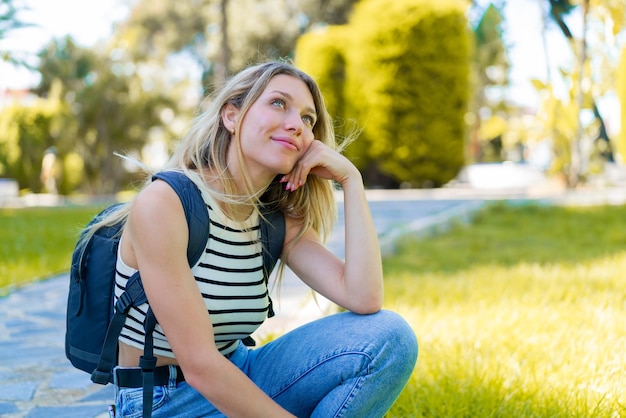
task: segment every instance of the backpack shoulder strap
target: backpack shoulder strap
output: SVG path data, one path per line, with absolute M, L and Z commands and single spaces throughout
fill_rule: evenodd
M 96 369 L 92 372 L 91 379 L 94 383 L 105 384 L 112 381 L 112 370 L 117 361 L 117 356 L 118 338 L 124 324 L 128 312 L 132 306 L 139 306 L 147 301 L 143 287 L 139 276 L 139 272 L 135 272 L 128 281 L 126 289 L 120 296 L 115 306 L 114 313 L 108 328 L 102 348 L 102 351 Z
M 272 271 L 280 256 L 284 242 L 285 232 L 285 221 L 283 212 L 279 210 L 263 213 L 260 225 L 261 231 L 261 238 L 263 249 L 263 255 L 264 275 L 266 279 Z
M 283 212 L 278 210 L 262 213 L 260 225 L 263 263 L 263 274 L 267 285 L 269 280 L 269 276 L 274 268 L 280 256 L 284 242 L 285 232 L 285 220 Z M 275 316 L 272 301 L 268 294 L 269 301 L 268 318 Z
M 176 171 L 165 171 L 153 175 L 153 181 L 159 179 L 168 183 L 174 190 L 180 198 L 184 210 L 189 232 L 189 239 L 187 254 L 190 266 L 195 265 L 204 251 L 209 233 L 209 219 L 206 205 L 196 184 L 183 173 Z M 116 362 L 117 339 L 124 324 L 126 315 L 132 306 L 137 306 L 147 301 L 139 273 L 138 271 L 131 278 L 127 284 L 128 289 L 120 296 L 104 342 L 103 350 L 97 367 L 92 374 L 92 381 L 103 384 L 112 380 L 112 369 Z M 145 320 L 149 323 L 154 321 L 153 314 L 150 309 Z M 152 353 L 148 353 L 147 357 L 152 357 Z
M 183 206 L 188 227 L 189 237 L 187 252 L 187 256 L 190 267 L 194 266 L 204 252 L 208 238 L 210 222 L 206 205 L 199 189 L 196 184 L 183 173 L 179 171 L 164 171 L 153 176 L 152 180 L 160 179 L 168 183 L 177 194 Z M 157 322 L 152 309 L 148 308 L 144 325 L 145 336 L 144 353 L 140 358 L 140 366 L 142 370 L 143 386 L 143 418 L 151 417 L 153 398 L 154 372 L 157 360 L 153 353 L 153 342 L 152 335 Z
M 184 207 L 189 231 L 188 257 L 191 267 L 195 264 L 204 251 L 209 233 L 209 223 L 207 208 L 198 186 L 181 171 L 164 171 L 156 174 L 151 178 L 154 180 L 159 179 L 168 183 L 177 193 Z M 262 245 L 264 249 L 263 254 L 264 277 L 267 280 L 278 260 L 282 251 L 285 234 L 285 223 L 284 214 L 279 210 L 271 210 L 263 213 L 260 224 Z
M 172 187 L 179 197 L 185 211 L 189 234 L 189 241 L 187 249 L 187 255 L 190 266 L 193 266 L 198 261 L 205 249 L 209 233 L 209 226 L 210 224 L 206 205 L 198 187 L 191 179 L 182 172 L 178 171 L 165 171 L 155 174 L 152 178 L 153 181 L 158 179 L 166 182 Z

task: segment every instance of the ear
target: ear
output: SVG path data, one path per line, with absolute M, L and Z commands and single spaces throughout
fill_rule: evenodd
M 221 114 L 222 122 L 226 129 L 231 132 L 235 130 L 239 113 L 239 109 L 232 104 L 228 103 L 222 107 Z

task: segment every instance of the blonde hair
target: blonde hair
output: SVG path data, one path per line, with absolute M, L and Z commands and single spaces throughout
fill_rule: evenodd
M 332 182 L 316 176 L 310 176 L 304 185 L 293 192 L 286 191 L 277 176 L 262 193 L 253 191 L 251 180 L 245 166 L 237 137 L 232 142 L 232 135 L 223 124 L 221 112 L 226 104 L 231 104 L 240 110 L 236 132 L 240 132 L 240 125 L 251 105 L 257 100 L 273 77 L 283 74 L 298 78 L 306 84 L 312 96 L 318 118 L 313 129 L 314 138 L 335 150 L 341 151 L 337 144 L 331 119 L 326 109 L 322 95 L 315 81 L 308 75 L 287 62 L 273 61 L 248 67 L 235 75 L 204 101 L 204 110 L 195 120 L 190 130 L 179 143 L 165 166 L 164 170 L 181 170 L 191 177 L 198 176 L 203 180 L 198 185 L 224 204 L 226 214 L 231 206 L 244 205 L 251 206 L 256 210 L 260 206 L 278 210 L 301 221 L 302 227 L 297 236 L 287 247 L 286 252 L 310 230 L 316 231 L 325 242 L 332 232 L 337 210 Z M 230 145 L 236 146 L 236 154 L 242 168 L 244 195 L 235 193 L 235 183 L 228 170 L 227 155 Z M 130 210 L 129 204 L 92 225 L 83 238 L 85 242 L 98 228 L 126 221 Z M 208 180 L 217 180 L 222 188 L 220 192 L 207 188 Z M 208 179 L 205 168 L 210 168 L 212 173 L 217 173 L 217 178 Z M 145 181 L 144 188 L 152 181 L 150 174 Z

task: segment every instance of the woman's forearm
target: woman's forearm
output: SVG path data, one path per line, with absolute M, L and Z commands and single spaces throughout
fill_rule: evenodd
M 369 313 L 378 311 L 381 307 L 383 298 L 383 280 L 382 263 L 379 242 L 365 193 L 361 174 L 352 176 L 342 183 L 344 198 L 345 242 L 345 264 L 344 279 L 346 287 L 354 299 L 360 313 Z
M 188 383 L 201 393 L 222 412 L 229 417 L 294 417 L 281 407 L 260 389 L 243 373 L 235 366 L 226 359 L 221 359 L 221 361 L 214 363 L 212 367 L 204 368 L 197 373 L 188 370 L 185 374 Z

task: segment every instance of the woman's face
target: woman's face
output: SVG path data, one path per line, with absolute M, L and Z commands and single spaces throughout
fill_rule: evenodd
M 312 96 L 306 84 L 298 78 L 289 75 L 281 74 L 272 78 L 259 98 L 254 102 L 245 115 L 240 126 L 239 138 L 246 168 L 253 181 L 269 181 L 278 174 L 284 174 L 290 172 L 298 160 L 307 150 L 314 138 L 313 129 L 317 119 L 316 110 Z M 230 160 L 229 165 L 234 161 Z

